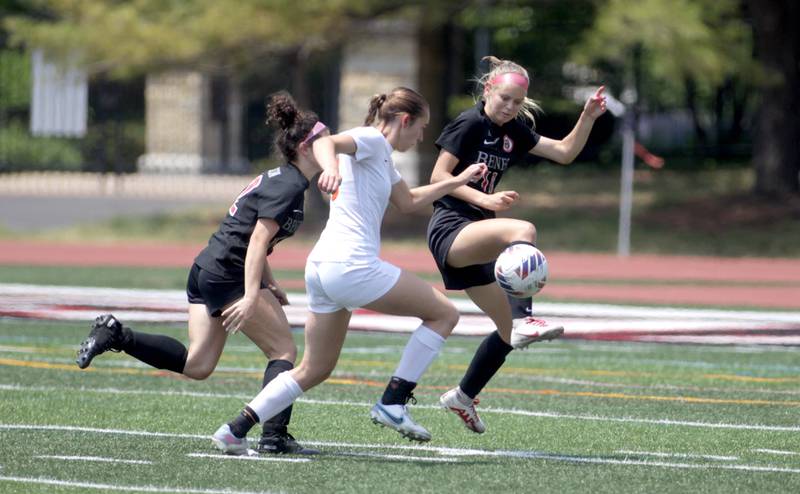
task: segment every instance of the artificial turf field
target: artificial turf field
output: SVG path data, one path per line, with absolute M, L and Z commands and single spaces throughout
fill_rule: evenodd
M 408 335 L 350 332 L 334 376 L 296 402 L 290 431 L 304 444 L 321 449 L 324 454 L 309 458 L 295 456 L 242 458 L 219 456 L 208 438 L 219 425 L 233 417 L 258 390 L 266 359 L 243 335 L 231 337 L 215 375 L 200 383 L 146 367 L 125 354 L 103 354 L 84 372 L 73 363 L 76 346 L 89 330 L 88 323 L 61 323 L 0 319 L 0 493 L 111 492 L 237 493 L 250 492 L 383 492 L 800 492 L 800 362 L 796 347 L 724 347 L 606 342 L 558 341 L 511 353 L 503 369 L 482 393 L 479 410 L 489 429 L 482 435 L 471 434 L 454 415 L 438 408 L 438 395 L 459 382 L 480 338 L 452 337 L 415 392 L 419 403 L 411 407 L 414 418 L 430 430 L 434 440 L 420 445 L 403 440 L 396 432 L 373 425 L 367 416 L 398 360 Z M 138 326 L 146 331 L 165 332 L 186 342 L 185 328 L 174 326 Z M 302 354 L 302 332 L 294 334 Z

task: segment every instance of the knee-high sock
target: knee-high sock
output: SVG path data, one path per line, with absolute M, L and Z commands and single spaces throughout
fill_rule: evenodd
M 275 434 L 273 433 L 284 434 L 287 432 L 287 427 L 291 419 L 292 405 L 291 405 L 271 418 L 263 421 L 263 432 L 266 434 Z M 269 362 L 265 370 L 263 380 L 263 387 L 267 386 L 270 382 L 282 372 L 290 370 L 295 366 L 290 361 L 277 359 Z
M 291 376 L 289 372 L 282 372 L 269 382 L 248 405 L 258 416 L 260 421 L 265 421 L 270 419 L 288 407 L 298 398 L 304 393 L 299 385 Z
M 123 350 L 128 354 L 141 361 L 158 369 L 164 369 L 179 373 L 183 372 L 187 360 L 188 352 L 185 346 L 177 340 L 165 335 L 158 335 L 139 332 L 128 329 L 125 333 Z
M 409 382 L 417 383 L 433 361 L 438 355 L 446 340 L 437 333 L 423 325 L 420 325 L 411 336 L 405 348 L 399 364 L 394 374 L 397 377 Z
M 460 388 L 465 394 L 471 398 L 475 398 L 504 363 L 506 355 L 514 348 L 503 341 L 498 332 L 494 331 L 483 340 L 472 360 L 469 367 L 460 384 Z

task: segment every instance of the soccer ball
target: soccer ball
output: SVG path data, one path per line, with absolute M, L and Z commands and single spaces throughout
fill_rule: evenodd
M 498 257 L 495 263 L 495 276 L 497 282 L 510 297 L 525 298 L 535 295 L 545 286 L 548 274 L 548 263 L 542 252 L 530 244 L 521 243 L 508 246 Z

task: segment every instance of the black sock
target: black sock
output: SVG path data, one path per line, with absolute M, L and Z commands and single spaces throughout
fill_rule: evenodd
M 465 394 L 471 398 L 475 398 L 481 391 L 500 368 L 503 364 L 507 355 L 513 350 L 512 346 L 503 341 L 498 332 L 494 331 L 488 336 L 483 341 L 476 352 L 460 384 L 460 388 Z
M 518 298 L 507 295 L 508 300 L 511 307 L 512 317 L 513 319 L 517 319 L 532 316 L 532 297 L 522 298 Z
M 177 340 L 168 336 L 145 333 L 133 331 L 128 328 L 123 328 L 123 338 L 124 344 L 122 349 L 128 354 L 145 363 L 159 369 L 165 369 L 179 373 L 183 372 L 187 360 L 188 352 L 185 346 Z
M 252 410 L 249 406 L 245 406 L 241 413 L 232 421 L 228 423 L 229 426 L 233 435 L 238 438 L 244 438 L 252 427 L 259 422 L 259 418 L 255 411 Z
M 405 404 L 411 396 L 412 391 L 416 387 L 417 383 L 410 382 L 396 376 L 392 376 L 387 386 L 381 399 L 381 403 L 385 405 Z
M 292 405 L 291 405 L 273 417 L 263 423 L 263 433 L 266 435 L 281 434 L 286 434 L 288 425 L 291 419 Z M 265 369 L 262 386 L 264 387 L 282 372 L 290 370 L 294 368 L 293 362 L 278 359 L 270 361 Z
M 517 319 L 532 316 L 532 297 L 521 298 L 517 298 L 507 295 L 508 300 L 511 307 L 512 315 L 512 319 Z M 508 246 L 519 244 L 523 244 L 530 245 L 535 247 L 535 243 L 531 243 L 526 241 L 513 241 Z

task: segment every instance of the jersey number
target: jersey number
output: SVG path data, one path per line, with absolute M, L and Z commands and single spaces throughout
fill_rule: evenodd
M 260 175 L 251 181 L 249 185 L 244 188 L 237 197 L 236 199 L 229 209 L 229 215 L 234 216 L 238 210 L 238 203 L 240 199 L 249 193 L 260 185 L 262 181 L 263 175 Z

